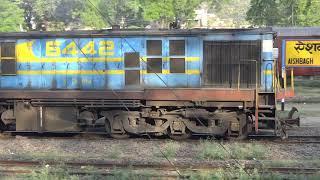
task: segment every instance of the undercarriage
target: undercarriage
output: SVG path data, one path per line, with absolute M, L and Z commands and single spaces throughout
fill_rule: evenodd
M 196 134 L 220 137 L 234 136 L 235 137 L 244 137 L 252 131 L 253 118 L 250 110 L 235 108 L 224 108 L 200 106 L 187 106 L 183 107 L 179 106 L 145 106 L 151 102 L 131 101 L 96 101 L 98 100 L 67 101 L 43 100 L 15 101 L 6 101 L 1 108 L 1 131 L 31 132 L 82 132 L 103 131 L 115 138 L 125 138 L 131 135 L 139 135 L 168 136 L 174 139 L 184 139 Z M 187 105 L 195 102 L 180 102 L 180 104 L 186 103 Z M 167 104 L 171 105 L 175 102 L 168 102 Z

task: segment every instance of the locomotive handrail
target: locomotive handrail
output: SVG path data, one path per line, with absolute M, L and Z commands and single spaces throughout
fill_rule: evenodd
M 259 101 L 258 103 L 259 98 L 258 95 L 259 97 L 258 91 L 259 93 L 258 88 L 258 61 L 253 59 L 250 59 L 246 60 L 241 60 L 239 61 L 255 62 L 256 74 L 255 90 L 255 131 L 257 135 L 258 131 L 258 111 Z
M 270 62 L 266 64 L 266 70 L 268 70 L 268 66 L 271 66 L 271 69 L 269 70 L 274 71 L 273 66 L 273 62 Z M 267 77 L 268 76 L 264 75 L 264 81 L 265 87 L 265 91 L 267 91 Z

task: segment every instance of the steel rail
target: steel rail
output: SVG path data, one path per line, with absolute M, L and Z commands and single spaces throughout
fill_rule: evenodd
M 169 139 L 164 139 L 160 137 L 153 138 L 152 140 L 145 136 L 139 136 L 133 137 L 126 139 L 115 139 L 108 137 L 108 134 L 104 132 L 67 132 L 69 133 L 63 132 L 44 132 L 40 134 L 32 132 L 10 132 L 8 131 L 1 135 L 0 139 L 14 139 L 15 135 L 20 136 L 27 139 L 47 139 L 70 140 L 74 139 L 97 140 L 107 140 L 122 141 L 135 140 L 141 142 L 148 142 L 152 141 L 163 142 L 167 142 Z M 228 142 L 232 142 L 236 141 L 237 142 L 250 143 L 254 140 L 266 142 L 282 143 L 303 144 L 320 144 L 320 136 L 312 135 L 314 136 L 303 136 L 291 135 L 286 139 L 282 139 L 278 136 L 259 136 L 253 135 L 255 136 L 250 136 L 245 140 L 240 140 L 232 138 L 223 141 Z M 205 135 L 200 135 L 196 134 L 191 138 L 183 140 L 179 140 L 179 142 L 184 143 L 192 142 L 193 143 L 201 142 L 203 140 L 207 140 Z M 222 140 L 216 139 L 209 139 L 213 142 L 219 142 Z
M 68 162 L 64 163 L 65 167 L 70 168 L 79 168 L 87 166 L 97 168 L 97 169 L 110 170 L 117 168 L 129 168 L 132 170 L 142 170 L 140 169 L 148 170 L 146 169 L 154 170 L 172 172 L 176 171 L 172 165 L 168 163 L 148 163 L 134 162 L 136 163 L 104 161 L 106 162 Z M 265 173 L 272 172 L 276 172 L 286 174 L 316 174 L 320 173 L 320 168 L 306 167 L 261 167 L 261 164 L 253 163 L 245 163 L 244 169 L 248 170 L 257 168 L 259 172 Z M 180 169 L 178 170 L 193 171 L 209 170 L 222 169 L 226 169 L 230 167 L 227 163 L 223 163 L 219 163 L 214 165 L 212 164 L 204 165 L 206 164 L 192 166 L 184 164 L 176 164 L 174 165 Z M 37 167 L 42 165 L 45 163 L 38 161 L 31 161 L 9 160 L 0 160 L 0 167 L 7 167 L 5 168 L 12 167 Z M 16 170 L 12 170 L 7 169 L 3 170 L 0 170 L 0 174 L 8 172 L 17 173 L 31 173 L 31 171 L 22 169 Z M 46 162 L 45 164 L 50 166 L 61 165 L 61 163 L 55 162 Z M 79 172 L 79 171 L 70 171 L 71 173 L 75 172 L 75 174 L 90 174 L 83 171 Z M 106 173 L 106 175 L 111 175 L 113 174 Z

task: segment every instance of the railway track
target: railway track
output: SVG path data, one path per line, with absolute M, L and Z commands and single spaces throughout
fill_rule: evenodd
M 85 175 L 94 173 L 99 175 L 108 176 L 113 175 L 113 171 L 115 168 L 124 169 L 129 168 L 132 170 L 156 170 L 156 172 L 161 172 L 159 176 L 158 174 L 149 175 L 147 176 L 156 177 L 162 177 L 173 178 L 182 177 L 177 172 L 178 169 L 181 172 L 189 171 L 188 172 L 204 171 L 230 168 L 230 164 L 227 163 L 223 164 L 224 163 L 213 165 L 203 165 L 191 166 L 180 164 L 173 165 L 168 163 L 156 163 L 154 164 L 137 162 L 133 163 L 123 162 L 115 162 L 109 161 L 111 162 L 65 162 L 64 166 L 68 168 L 68 172 L 71 174 L 81 175 Z M 27 174 L 32 173 L 32 169 L 29 168 L 37 169 L 44 165 L 43 162 L 37 161 L 22 161 L 0 160 L 0 175 L 3 174 L 5 175 L 10 174 Z M 320 174 L 320 168 L 300 167 L 261 167 L 261 163 L 255 163 L 251 162 L 244 165 L 244 169 L 248 170 L 257 168 L 261 173 L 275 173 L 273 172 L 284 174 L 304 174 L 308 175 L 313 174 Z M 61 164 L 56 162 L 46 162 L 45 165 L 48 166 L 61 166 Z M 88 172 L 90 171 L 80 170 L 84 167 L 92 167 L 96 170 Z M 14 169 L 14 167 L 19 167 L 19 169 Z
M 105 134 L 81 134 L 69 133 L 71 134 L 65 133 L 47 133 L 43 134 L 25 133 L 20 134 L 19 132 L 14 134 L 7 134 L 0 137 L 0 139 L 12 138 L 13 139 L 18 137 L 30 139 L 49 139 L 66 140 L 70 139 L 74 140 L 77 139 L 84 140 L 104 140 L 111 141 L 109 140 L 120 141 L 129 141 L 127 140 L 134 141 L 144 142 L 153 141 L 165 142 L 171 139 L 163 138 L 153 138 L 151 139 L 145 136 L 139 136 L 127 139 L 114 139 L 110 138 Z M 307 136 L 289 135 L 287 139 L 282 139 L 278 136 L 262 135 L 253 135 L 249 136 L 247 140 L 230 139 L 230 142 L 238 141 L 239 142 L 252 142 L 252 140 L 271 142 L 277 143 L 300 144 L 320 144 L 320 136 Z M 207 140 L 209 139 L 213 141 L 222 141 L 217 139 L 213 139 L 209 137 L 201 136 L 196 136 L 191 139 L 180 140 L 179 142 L 194 143 L 199 143 L 203 140 Z M 227 142 L 229 140 L 223 140 Z
M 287 138 L 283 139 L 281 137 L 275 136 L 251 136 L 250 135 L 249 140 L 253 140 L 271 142 L 280 143 L 297 144 L 319 144 L 320 142 L 320 136 L 313 136 L 315 135 L 310 136 L 302 135 L 304 136 L 296 135 L 289 135 Z

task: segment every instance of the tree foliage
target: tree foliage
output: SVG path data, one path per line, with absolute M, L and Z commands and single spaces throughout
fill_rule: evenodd
M 297 14 L 296 19 L 296 23 L 294 20 L 293 22 L 300 26 L 319 26 L 320 24 L 320 11 L 319 13 L 320 5 L 320 1 L 316 0 L 302 0 L 304 1 L 299 1 L 299 3 L 295 4 L 297 6 L 295 7 Z
M 170 22 L 178 20 L 183 24 L 187 24 L 194 19 L 195 14 L 195 10 L 203 2 L 211 3 L 214 8 L 219 8 L 222 2 L 229 1 L 231 0 L 175 0 L 2 0 L 5 2 L 1 4 L 3 16 L 9 16 L 8 14 L 13 13 L 8 20 L 12 18 L 12 26 L 8 25 L 8 31 L 17 30 L 20 24 L 22 24 L 25 30 L 40 30 L 44 31 L 76 29 L 76 28 L 87 29 L 98 29 L 110 27 L 112 25 L 120 25 L 123 27 L 145 27 L 149 24 L 157 24 L 157 27 L 167 28 Z
M 278 4 L 276 0 L 251 0 L 251 6 L 247 13 L 247 20 L 256 25 L 263 25 L 270 26 L 279 23 L 280 18 L 279 17 Z
M 320 1 L 316 0 L 251 0 L 251 5 L 249 10 L 247 13 L 247 20 L 251 22 L 253 25 L 266 26 L 276 25 L 281 26 L 320 26 L 320 15 L 319 11 L 320 5 Z
M 22 0 L 20 7 L 24 10 L 25 22 L 27 30 L 64 30 L 65 27 L 73 26 L 73 25 L 78 23 L 81 10 L 83 8 L 81 0 Z
M 0 32 L 18 31 L 20 30 L 20 26 L 23 25 L 24 18 L 23 11 L 19 8 L 18 4 L 19 2 L 18 1 L 10 0 L 2 0 L 0 4 Z
M 93 27 L 97 29 L 105 28 L 106 27 L 117 24 L 126 27 L 135 26 L 139 27 L 143 25 L 142 8 L 139 0 L 92 0 L 88 1 L 86 0 L 84 9 L 80 16 L 81 17 L 81 21 L 85 26 L 89 27 Z
M 142 2 L 144 9 L 144 10 L 143 14 L 145 19 L 149 21 L 154 21 L 159 23 L 162 28 L 169 24 L 169 22 L 171 22 L 175 20 L 179 20 L 182 23 L 186 22 L 190 19 L 194 17 L 194 11 L 200 4 L 204 0 L 160 0 L 162 1 L 156 0 L 146 0 Z

